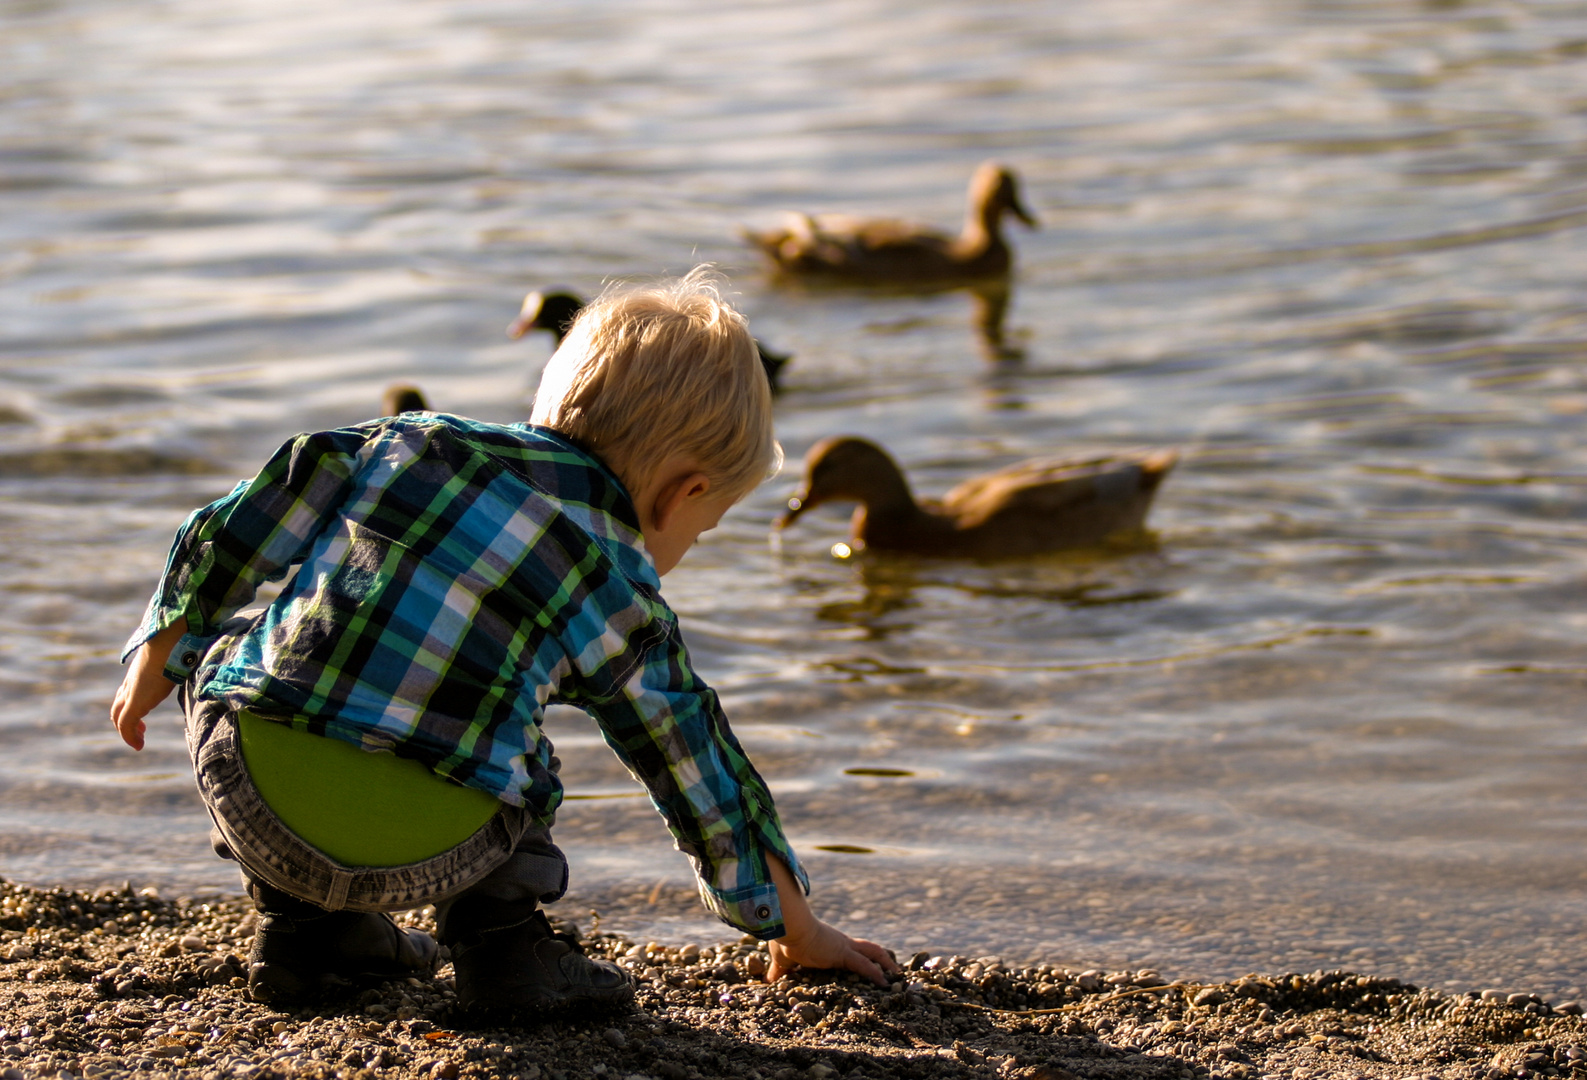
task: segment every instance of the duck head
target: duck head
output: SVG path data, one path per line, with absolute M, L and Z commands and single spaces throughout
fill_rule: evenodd
M 396 416 L 406 412 L 417 411 L 430 411 L 430 406 L 420 389 L 415 385 L 403 383 L 389 385 L 383 394 L 383 416 Z
M 1034 229 L 1038 226 L 1038 221 L 1021 202 L 1017 179 L 1010 169 L 997 162 L 989 161 L 979 166 L 972 178 L 969 189 L 969 210 L 971 217 L 979 221 L 990 230 L 994 230 L 1004 211 L 1011 213 L 1027 226 Z
M 507 329 L 508 336 L 516 340 L 532 329 L 542 329 L 551 332 L 559 346 L 576 317 L 584 306 L 584 302 L 572 293 L 558 290 L 543 293 L 536 291 L 528 293 L 524 299 L 518 316 Z
M 858 502 L 870 510 L 899 508 L 912 510 L 915 504 L 903 474 L 893 458 L 877 444 L 853 435 L 827 438 L 813 446 L 807 455 L 800 490 L 788 503 L 788 510 L 777 522 L 777 528 L 785 528 L 809 509 L 826 502 Z

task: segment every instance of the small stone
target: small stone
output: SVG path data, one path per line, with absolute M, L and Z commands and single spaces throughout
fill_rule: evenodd
M 1209 986 L 1202 989 L 1193 996 L 1192 1003 L 1197 1006 L 1214 1006 L 1223 1002 L 1225 998 L 1223 991 L 1219 988 Z
M 286 1021 L 276 1021 L 271 1027 L 271 1034 L 280 1035 L 288 1031 L 290 1026 Z
M 767 958 L 757 951 L 745 959 L 745 969 L 751 977 L 759 978 L 764 977 L 768 969 Z
M 620 1051 L 626 1049 L 628 1045 L 628 1039 L 621 1030 L 613 1027 L 603 1031 L 602 1037 L 606 1043 L 614 1049 Z
M 736 984 L 742 981 L 742 975 L 737 965 L 731 962 L 725 962 L 720 964 L 714 969 L 713 976 L 724 983 Z
M 805 1001 L 794 1007 L 792 1011 L 799 1020 L 807 1025 L 814 1025 L 822 1019 L 824 1014 L 821 1008 L 813 1002 Z
M 1481 992 L 1481 999 L 1487 1001 L 1499 1001 L 1504 1000 L 1507 996 L 1504 991 L 1496 989 L 1486 989 Z
M 1577 1001 L 1572 1000 L 1560 1004 L 1554 1007 L 1554 1012 L 1560 1015 L 1581 1015 L 1583 1011 L 1582 1007 Z
M 190 952 L 198 952 L 205 951 L 207 947 L 203 939 L 196 935 L 189 934 L 180 938 L 180 945 L 183 950 Z
M 1085 993 L 1095 993 L 1101 989 L 1102 983 L 1097 973 L 1088 971 L 1081 974 L 1076 981 L 1077 986 Z
M 693 964 L 699 959 L 701 951 L 698 945 L 690 943 L 683 946 L 678 953 L 678 958 L 681 963 L 686 964 Z
M 438 1067 L 433 1070 L 432 1075 L 440 1080 L 457 1080 L 460 1070 L 457 1062 L 449 1060 L 441 1061 Z
M 1505 999 L 1506 1003 L 1511 1006 L 1524 1006 L 1531 1003 L 1531 995 L 1523 993 L 1511 993 Z

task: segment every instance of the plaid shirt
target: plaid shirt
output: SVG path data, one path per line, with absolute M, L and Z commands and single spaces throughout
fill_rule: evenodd
M 550 818 L 563 796 L 540 725 L 546 703 L 568 703 L 588 711 L 629 771 L 643 783 L 699 877 L 702 899 L 725 922 L 764 939 L 783 934 L 781 911 L 765 861 L 770 850 L 809 888 L 779 823 L 770 792 L 731 732 L 714 691 L 696 674 L 643 542 L 633 504 L 621 483 L 590 454 L 546 429 L 486 424 L 446 415 L 407 416 L 296 437 L 282 447 L 257 476 L 187 518 L 177 535 L 160 585 L 122 657 L 185 615 L 190 632 L 173 651 L 167 674 L 180 682 L 193 670 L 198 695 L 285 718 L 299 728 L 421 761 L 434 772 Z M 252 601 L 261 582 L 283 578 L 296 565 L 297 573 L 249 632 L 209 651 L 222 623 Z

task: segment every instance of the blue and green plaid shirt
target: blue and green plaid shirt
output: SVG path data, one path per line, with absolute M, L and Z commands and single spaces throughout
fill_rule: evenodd
M 176 536 L 160 586 L 122 658 L 182 616 L 189 626 L 166 672 L 180 681 L 192 671 L 197 695 L 293 720 L 306 730 L 419 760 L 435 772 L 548 818 L 563 799 L 540 722 L 547 703 L 568 703 L 590 712 L 624 765 L 643 783 L 699 877 L 702 899 L 721 919 L 760 938 L 782 935 L 782 915 L 765 859 L 776 852 L 809 887 L 782 829 L 769 791 L 730 730 L 715 693 L 694 671 L 674 613 L 664 600 L 629 494 L 597 459 L 552 431 L 523 425 L 491 425 L 451 416 L 411 415 L 292 438 L 253 479 L 188 517 Z M 297 571 L 249 633 L 209 651 L 222 623 L 252 601 L 261 583 L 282 578 Z

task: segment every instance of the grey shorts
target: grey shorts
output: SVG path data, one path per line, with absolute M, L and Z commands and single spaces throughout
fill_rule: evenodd
M 521 808 L 506 804 L 483 826 L 459 845 L 421 862 L 389 867 L 360 867 L 341 864 L 294 834 L 272 811 L 257 790 L 240 755 L 235 715 L 227 704 L 193 696 L 191 683 L 181 688 L 188 746 L 201 796 L 213 822 L 211 838 L 218 854 L 238 861 L 245 875 L 329 910 L 395 911 L 451 901 L 466 893 L 478 893 L 504 900 L 555 901 L 567 890 L 567 859 L 551 840 L 549 823 L 541 824 Z

